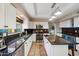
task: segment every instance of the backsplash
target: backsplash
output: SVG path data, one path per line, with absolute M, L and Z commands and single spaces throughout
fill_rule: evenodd
M 21 32 L 21 30 L 19 29 L 0 29 L 0 33 L 10 33 Z

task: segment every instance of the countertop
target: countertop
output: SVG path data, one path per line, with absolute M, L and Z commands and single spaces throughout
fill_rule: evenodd
M 61 37 L 54 35 L 49 35 L 44 37 L 46 37 L 46 40 L 47 38 L 49 42 L 53 45 L 65 45 L 72 44 L 72 43 L 66 40 Z
M 19 36 L 14 42 L 15 42 L 22 39 L 23 37 L 24 39 L 24 40 L 16 49 L 11 52 L 6 52 L 7 50 L 7 48 L 3 50 L 0 51 L 0 54 L 1 52 L 3 56 L 9 56 L 13 54 L 23 45 L 26 40 L 28 40 L 28 38 L 32 35 L 30 34 L 26 35 L 28 36 L 23 36 L 19 38 Z M 11 45 L 9 44 L 13 42 L 10 42 L 9 41 L 8 46 Z

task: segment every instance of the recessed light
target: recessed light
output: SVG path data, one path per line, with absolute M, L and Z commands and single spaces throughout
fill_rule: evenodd
M 25 15 L 20 15 L 22 17 Z
M 52 21 L 51 17 L 49 20 L 50 21 Z
M 57 17 L 53 16 L 48 20 L 51 21 L 55 18 Z
M 50 18 L 53 19 L 57 17 L 53 16 Z
M 60 11 L 57 12 L 53 15 L 59 15 L 63 13 Z

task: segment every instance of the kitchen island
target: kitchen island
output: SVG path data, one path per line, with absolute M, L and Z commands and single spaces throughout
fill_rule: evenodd
M 66 40 L 65 40 L 61 37 L 53 35 L 47 35 L 49 36 L 45 36 L 43 37 L 44 43 L 44 47 L 46 51 L 48 56 L 68 56 L 68 45 L 71 44 L 72 44 L 72 43 Z

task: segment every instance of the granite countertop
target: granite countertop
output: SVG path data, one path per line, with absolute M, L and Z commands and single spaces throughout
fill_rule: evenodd
M 49 36 L 45 36 L 52 45 L 61 45 L 72 44 L 72 43 L 66 40 L 65 40 L 61 37 L 54 35 L 47 35 Z
M 24 40 L 17 48 L 16 46 L 16 50 L 15 48 L 12 52 L 4 52 L 7 51 L 7 48 L 3 50 L 0 51 L 0 53 L 1 53 L 6 56 L 6 55 L 9 56 L 7 55 L 12 55 L 14 53 L 23 45 L 26 40 L 28 40 L 28 38 L 32 35 L 30 34 L 26 35 L 28 36 L 24 36 L 16 39 L 15 42 L 19 40 L 17 39 L 22 40 L 20 39 L 24 38 Z M 10 45 L 9 43 L 8 46 Z M 11 41 L 10 43 L 12 43 Z

